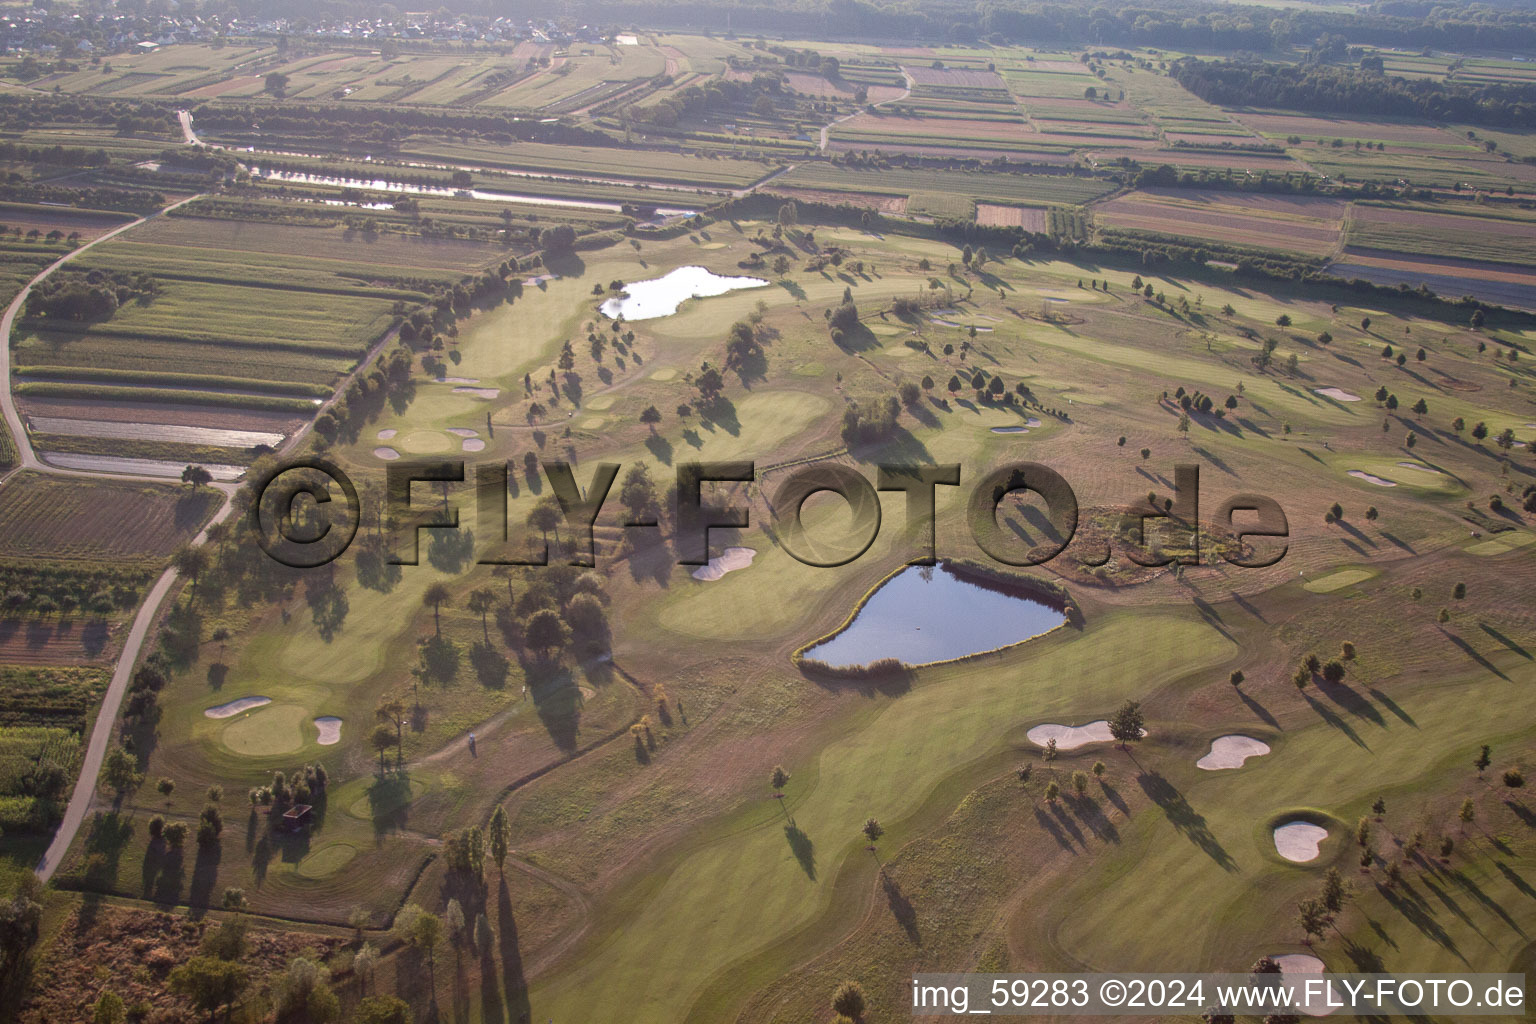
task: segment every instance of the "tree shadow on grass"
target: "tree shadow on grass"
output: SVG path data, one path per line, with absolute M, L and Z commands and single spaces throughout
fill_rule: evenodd
M 881 872 L 882 886 L 890 909 L 895 920 L 901 925 L 910 941 L 915 945 L 921 945 L 921 937 L 915 908 L 902 891 L 898 883 L 886 873 Z
M 785 824 L 784 831 L 792 853 L 810 881 L 814 881 L 816 877 L 816 867 L 813 843 L 809 836 L 794 823 Z
M 408 773 L 396 771 L 375 779 L 367 791 L 371 818 L 376 836 L 404 829 L 408 822 L 411 797 L 410 781 Z
M 188 893 L 189 915 L 192 919 L 201 918 L 212 902 L 214 889 L 217 881 L 219 867 L 222 857 L 222 842 L 216 841 L 209 844 L 198 844 Z
M 1040 807 L 1036 805 L 1035 816 L 1037 821 L 1056 841 L 1062 849 L 1075 855 L 1077 850 L 1057 819 Z
M 1279 728 L 1278 720 L 1262 705 L 1239 687 L 1235 687 L 1239 697 L 1244 703 L 1255 715 L 1272 728 Z
M 1110 821 L 1096 801 L 1086 795 L 1082 797 L 1069 797 L 1065 801 L 1083 824 L 1094 836 L 1102 842 L 1119 844 L 1120 838 L 1117 827 Z
M 1325 723 L 1341 732 L 1353 742 L 1362 748 L 1369 749 L 1368 745 L 1348 723 L 1330 709 L 1313 698 L 1310 694 L 1303 690 L 1302 695 L 1309 706 L 1322 718 Z
M 1527 660 L 1533 660 L 1533 655 L 1523 646 L 1510 638 L 1496 628 L 1485 623 L 1479 623 L 1480 628 L 1487 634 L 1512 651 Z
M 1405 724 L 1418 729 L 1416 721 L 1409 713 L 1404 710 L 1393 700 L 1379 689 L 1371 688 L 1366 692 L 1370 697 L 1379 703 L 1389 712 Z
M 565 753 L 576 749 L 581 715 L 581 697 L 579 689 L 568 671 L 557 665 L 532 661 L 525 665 L 525 677 L 528 681 L 529 692 L 541 721 L 558 748 Z
M 169 846 L 162 841 L 146 855 L 144 866 L 145 899 L 165 904 L 179 903 L 185 874 L 184 850 Z
M 1209 829 L 1205 818 L 1194 809 L 1183 795 L 1167 779 L 1157 772 L 1143 772 L 1137 780 L 1144 793 L 1161 809 L 1170 823 L 1199 849 L 1226 871 L 1233 872 L 1238 870 L 1237 864 Z
M 1365 697 L 1343 682 L 1331 683 L 1323 678 L 1318 678 L 1318 690 L 1340 707 L 1354 716 L 1380 726 L 1386 724 L 1380 713 Z
M 510 1020 L 517 1022 L 531 1021 L 531 1009 L 518 938 L 518 932 L 506 880 L 502 878 L 499 884 L 497 900 L 499 953 L 501 961 L 503 989 Z
M 1461 637 L 1440 626 L 1440 631 L 1447 639 L 1481 667 L 1497 676 L 1504 681 L 1509 681 L 1509 676 L 1502 671 Z
M 1406 921 L 1431 941 L 1459 957 L 1466 964 L 1466 959 L 1460 952 L 1454 940 L 1441 924 L 1437 922 L 1429 908 L 1412 890 L 1411 886 L 1405 884 L 1400 888 L 1389 888 L 1378 882 L 1375 889 Z
M 510 664 L 506 656 L 489 643 L 479 642 L 472 645 L 470 657 L 471 664 L 481 685 L 493 689 L 501 689 L 505 686 Z

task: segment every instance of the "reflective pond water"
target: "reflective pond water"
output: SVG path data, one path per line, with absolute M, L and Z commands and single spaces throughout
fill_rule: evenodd
M 623 296 L 611 298 L 601 304 L 600 311 L 610 319 L 645 320 L 671 315 L 688 299 L 721 295 L 734 290 L 763 287 L 770 283 L 763 279 L 745 276 L 727 277 L 718 275 L 701 266 L 686 266 L 675 269 L 662 277 L 626 284 Z
M 893 576 L 869 598 L 848 629 L 806 651 L 804 656 L 836 668 L 854 667 L 890 657 L 912 666 L 944 661 L 1012 645 L 1042 634 L 1066 622 L 1063 611 L 1022 593 L 958 575 L 942 564 L 934 567 L 910 566 Z

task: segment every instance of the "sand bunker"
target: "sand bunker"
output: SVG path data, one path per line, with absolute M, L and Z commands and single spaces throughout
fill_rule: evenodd
M 1058 750 L 1070 750 L 1095 742 L 1114 742 L 1107 720 L 1098 720 L 1082 726 L 1072 726 L 1050 723 L 1039 725 L 1027 731 L 1027 738 L 1038 746 L 1045 747 L 1051 739 L 1056 739 Z M 1141 734 L 1146 736 L 1146 729 Z
M 386 441 L 395 437 L 397 433 L 396 428 L 386 428 L 378 431 L 377 436 L 377 440 Z
M 324 716 L 313 719 L 318 731 L 317 744 L 322 745 L 333 745 L 339 742 L 341 735 L 342 718 L 333 716 Z
M 1305 821 L 1291 821 L 1276 827 L 1273 834 L 1274 843 L 1278 853 L 1284 858 L 1293 862 L 1302 863 L 1312 861 L 1318 857 L 1320 843 L 1328 837 L 1328 831 L 1322 827 Z
M 455 376 L 442 376 L 435 379 L 437 383 L 442 383 L 460 385 L 473 385 L 481 383 L 478 378 L 471 378 Z
M 1347 472 L 1349 476 L 1366 481 L 1375 485 L 1385 487 L 1394 487 L 1398 485 L 1394 482 L 1360 470 L 1351 470 Z
M 499 389 L 495 388 L 483 388 L 467 386 L 457 386 L 452 389 L 452 394 L 464 394 L 486 399 L 496 399 L 499 395 Z
M 997 426 L 991 428 L 991 432 L 999 434 L 1022 434 L 1028 432 L 1028 428 L 1018 425 L 1010 426 Z
M 1210 752 L 1196 762 L 1198 768 L 1205 770 L 1214 770 L 1233 769 L 1241 767 L 1248 758 L 1263 756 L 1272 750 L 1267 744 L 1254 738 L 1240 735 L 1225 735 L 1217 738 L 1212 742 Z
M 692 578 L 703 581 L 715 581 L 732 571 L 749 567 L 755 557 L 755 549 L 744 547 L 728 547 L 720 555 L 711 559 L 708 564 L 697 569 L 692 574 Z
M 1281 954 L 1270 956 L 1281 968 L 1282 977 L 1326 973 L 1326 965 L 1318 958 L 1308 954 Z M 1328 1005 L 1330 1001 L 1337 1003 L 1342 1001 L 1335 987 L 1329 983 L 1329 993 L 1326 997 L 1322 992 L 1312 996 L 1303 995 L 1304 1002 L 1300 1008 L 1307 1016 L 1326 1016 L 1337 1011 L 1340 1007 Z
M 468 452 L 476 452 L 484 450 L 486 446 L 486 441 L 476 438 L 466 438 L 462 443 L 462 450 Z
M 400 458 L 400 453 L 391 447 L 383 446 L 374 448 L 373 453 L 377 458 L 387 461 L 393 461 Z
M 248 696 L 223 704 L 205 709 L 205 716 L 215 719 L 229 718 L 242 712 L 266 705 L 271 703 L 271 699 L 263 696 Z
M 1336 387 L 1328 387 L 1324 388 L 1314 389 L 1315 393 L 1342 402 L 1357 402 L 1361 400 L 1359 396 L 1353 394 Z

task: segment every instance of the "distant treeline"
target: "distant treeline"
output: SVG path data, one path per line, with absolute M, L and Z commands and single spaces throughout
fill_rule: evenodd
M 178 128 L 173 106 L 167 104 L 162 106 L 147 101 L 115 100 L 59 94 L 14 92 L 0 94 L 0 129 L 20 131 L 51 123 L 76 124 L 81 123 L 115 128 L 119 131 L 166 134 Z
M 1171 64 L 1170 75 L 1196 96 L 1216 105 L 1254 106 L 1367 116 L 1415 117 L 1441 121 L 1509 127 L 1529 127 L 1536 123 L 1536 85 L 1492 83 L 1469 84 L 1387 76 L 1350 67 L 1312 63 L 1296 65 L 1251 61 L 1205 61 L 1187 57 Z
M 1536 12 L 1467 4 L 1377 4 L 1369 9 L 1347 10 L 1275 7 L 1195 0 L 1154 0 L 1121 6 L 1043 2 L 960 2 L 937 0 L 920 5 L 849 0 L 764 3 L 693 0 L 578 0 L 564 10 L 571 18 L 595 24 L 656 25 L 778 35 L 793 31 L 797 38 L 843 37 L 912 39 L 923 43 L 989 41 L 1166 47 L 1175 49 L 1267 51 L 1296 43 L 1309 44 L 1323 35 L 1340 35 L 1351 43 L 1418 48 L 1519 50 L 1536 47 Z M 451 5 L 467 11 L 489 11 L 492 0 L 460 0 Z

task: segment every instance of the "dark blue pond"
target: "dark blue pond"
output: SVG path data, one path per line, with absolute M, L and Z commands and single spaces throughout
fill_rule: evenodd
M 804 656 L 837 668 L 859 666 L 890 657 L 912 666 L 948 660 L 1016 644 L 1049 631 L 1066 621 L 1063 611 L 1019 593 L 969 580 L 941 565 L 934 567 L 910 566 L 893 576 L 870 597 L 849 627 L 837 636 L 805 651 Z

